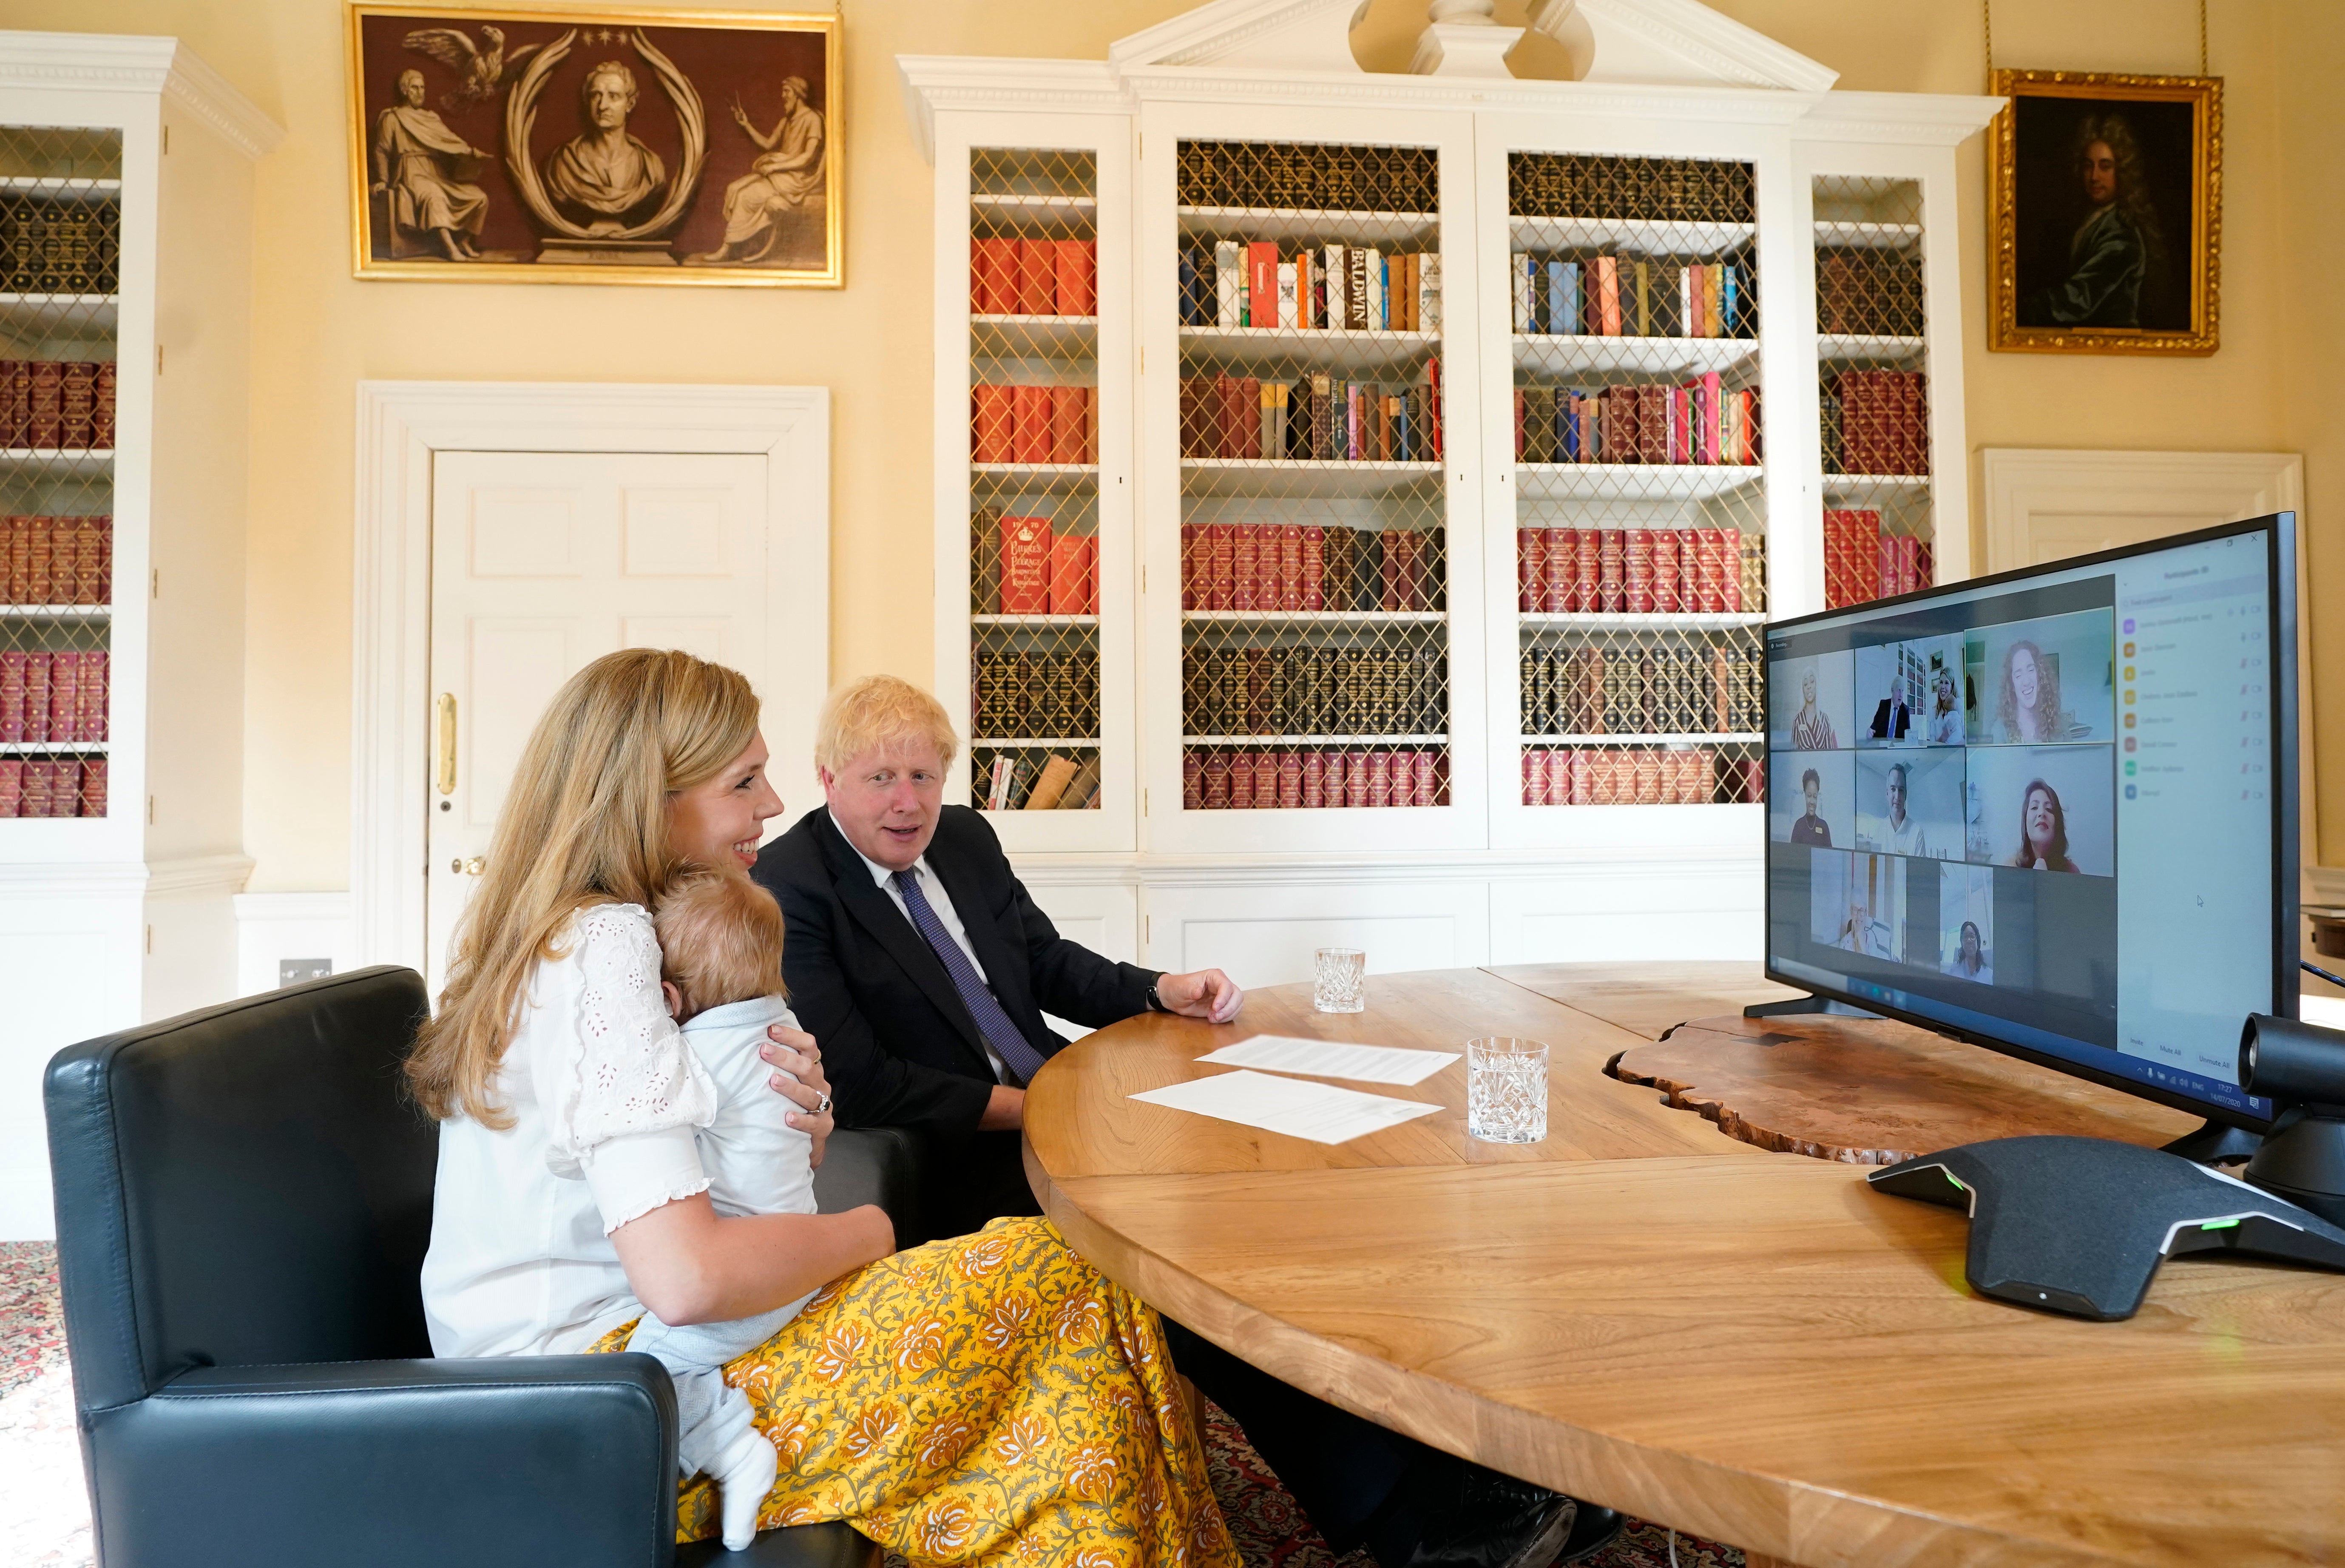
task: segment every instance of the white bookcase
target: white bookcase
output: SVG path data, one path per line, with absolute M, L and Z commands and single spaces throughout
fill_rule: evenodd
M 51 439 L 45 429 L 0 451 L 0 514 L 111 519 L 111 585 L 103 604 L 66 603 L 54 578 L 43 603 L 0 606 L 0 652 L 107 654 L 109 699 L 78 739 L 0 738 L 0 759 L 104 763 L 105 798 L 77 797 L 75 815 L 0 817 L 0 992 L 10 998 L 0 1039 L 0 1237 L 47 1235 L 51 1225 L 39 1084 L 42 1064 L 62 1044 L 235 994 L 235 933 L 229 901 L 250 869 L 240 851 L 249 260 L 252 166 L 281 133 L 206 66 L 172 38 L 0 32 L 0 359 L 113 366 L 115 409 L 111 444 Z M 86 214 L 110 235 L 105 275 L 75 280 L 24 277 L 27 227 Z
M 969 387 L 995 373 L 1004 331 L 970 321 L 971 148 L 1083 148 L 1096 158 L 1097 311 L 1048 374 L 1097 377 L 1097 471 L 1056 483 L 1097 488 L 1097 624 L 1015 634 L 1098 640 L 1098 730 L 1049 740 L 1097 745 L 1103 773 L 1096 810 L 999 813 L 1003 837 L 1046 906 L 1119 953 L 1172 968 L 1219 962 L 1249 984 L 1299 978 L 1320 942 L 1362 944 L 1381 971 L 1487 962 L 1756 954 L 1762 860 L 1757 668 L 1765 619 L 1823 607 L 1825 509 L 1879 512 L 1884 532 L 1928 545 L 1939 581 L 1969 571 L 1960 398 L 1926 398 L 1897 473 L 1828 473 L 1825 419 L 1856 369 L 1960 386 L 1954 151 L 1989 121 L 1997 99 L 1832 93 L 1832 71 L 1685 0 L 1617 0 L 1580 16 L 1552 6 L 1582 79 L 1514 81 L 1488 49 L 1425 48 L 1420 60 L 1471 75 L 1368 75 L 1349 55 L 1350 0 L 1221 0 L 1114 45 L 1104 63 L 901 56 L 909 107 L 937 168 L 939 689 L 968 690 L 971 650 L 1006 634 L 971 616 L 971 515 L 992 476 L 970 469 Z M 1273 241 L 1278 262 L 1337 243 L 1389 257 L 1439 255 L 1438 320 L 1315 321 L 1255 326 L 1218 293 L 1228 241 Z M 1377 409 L 1397 433 L 1316 450 L 1285 433 L 1322 379 L 1341 406 Z M 1550 598 L 1518 581 L 1525 529 L 1567 531 L 1573 574 Z M 1320 552 L 1313 569 L 1245 575 L 1244 554 L 1298 536 Z M 1560 289 L 1566 262 L 1586 272 L 1578 305 L 1516 297 L 1525 260 Z M 1616 330 L 1589 306 L 1598 258 L 1611 257 L 1626 312 Z M 1902 289 L 1894 321 L 1854 321 L 1849 288 Z M 1592 417 L 1585 452 L 1553 423 L 1557 395 Z M 1378 595 L 1345 574 L 1363 553 L 1402 575 Z M 1818 278 L 1831 272 L 1836 328 L 1819 333 Z M 1439 456 L 1423 427 L 1438 364 Z M 1233 525 L 1231 566 L 1213 565 L 1218 524 Z

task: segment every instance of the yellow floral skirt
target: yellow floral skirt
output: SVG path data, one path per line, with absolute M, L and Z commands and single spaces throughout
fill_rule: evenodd
M 775 1338 L 726 1367 L 726 1380 L 749 1395 L 755 1423 L 777 1446 L 781 1470 L 758 1519 L 761 1528 L 838 1519 L 917 1563 L 1063 1564 L 1070 1568 L 1236 1568 L 1237 1558 L 1207 1481 L 1203 1448 L 1176 1381 L 1156 1313 L 1075 1256 L 1045 1219 L 1010 1217 L 970 1235 L 899 1253 L 830 1282 Z M 706 1478 L 694 1478 L 680 1489 L 678 1542 L 716 1535 L 719 1500 Z M 607 1334 L 592 1349 L 624 1349 L 632 1324 Z

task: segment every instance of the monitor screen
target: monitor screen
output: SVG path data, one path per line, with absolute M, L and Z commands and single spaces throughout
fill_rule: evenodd
M 2292 514 L 2288 514 L 1769 626 L 1767 959 L 1770 976 L 2230 1122 L 2260 1126 L 2273 1106 L 2240 1090 L 2236 1060 L 2247 1013 L 2296 1013 Z

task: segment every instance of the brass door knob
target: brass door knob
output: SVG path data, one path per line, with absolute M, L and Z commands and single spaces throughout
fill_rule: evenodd
M 485 857 L 459 858 L 452 859 L 450 869 L 452 874 L 476 876 L 482 875 L 485 870 Z

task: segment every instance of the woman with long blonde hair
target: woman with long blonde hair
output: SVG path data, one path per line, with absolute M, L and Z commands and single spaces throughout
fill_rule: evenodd
M 1236 1564 L 1155 1314 L 1075 1257 L 1042 1219 L 1001 1220 L 977 1234 L 898 1254 L 883 1210 L 718 1217 L 694 1139 L 717 1111 L 714 1087 L 665 1011 L 650 910 L 685 865 L 746 866 L 780 801 L 766 779 L 756 697 L 741 675 L 681 653 L 633 650 L 601 657 L 563 685 L 530 736 L 500 815 L 483 881 L 456 933 L 448 984 L 407 1065 L 414 1095 L 442 1124 L 431 1238 L 421 1283 L 435 1353 L 445 1356 L 557 1354 L 621 1348 L 646 1308 L 670 1326 L 743 1319 L 814 1296 L 770 1340 L 726 1367 L 782 1465 L 758 1514 L 763 1525 L 842 1519 L 873 1540 L 922 1562 L 1072 1563 L 1083 1544 L 1116 1538 L 1134 1564 Z M 812 1040 L 784 1030 L 770 1058 L 818 1155 L 830 1128 L 828 1098 Z M 688 1480 L 679 1507 L 679 1540 L 713 1535 L 717 1513 L 710 1483 Z

